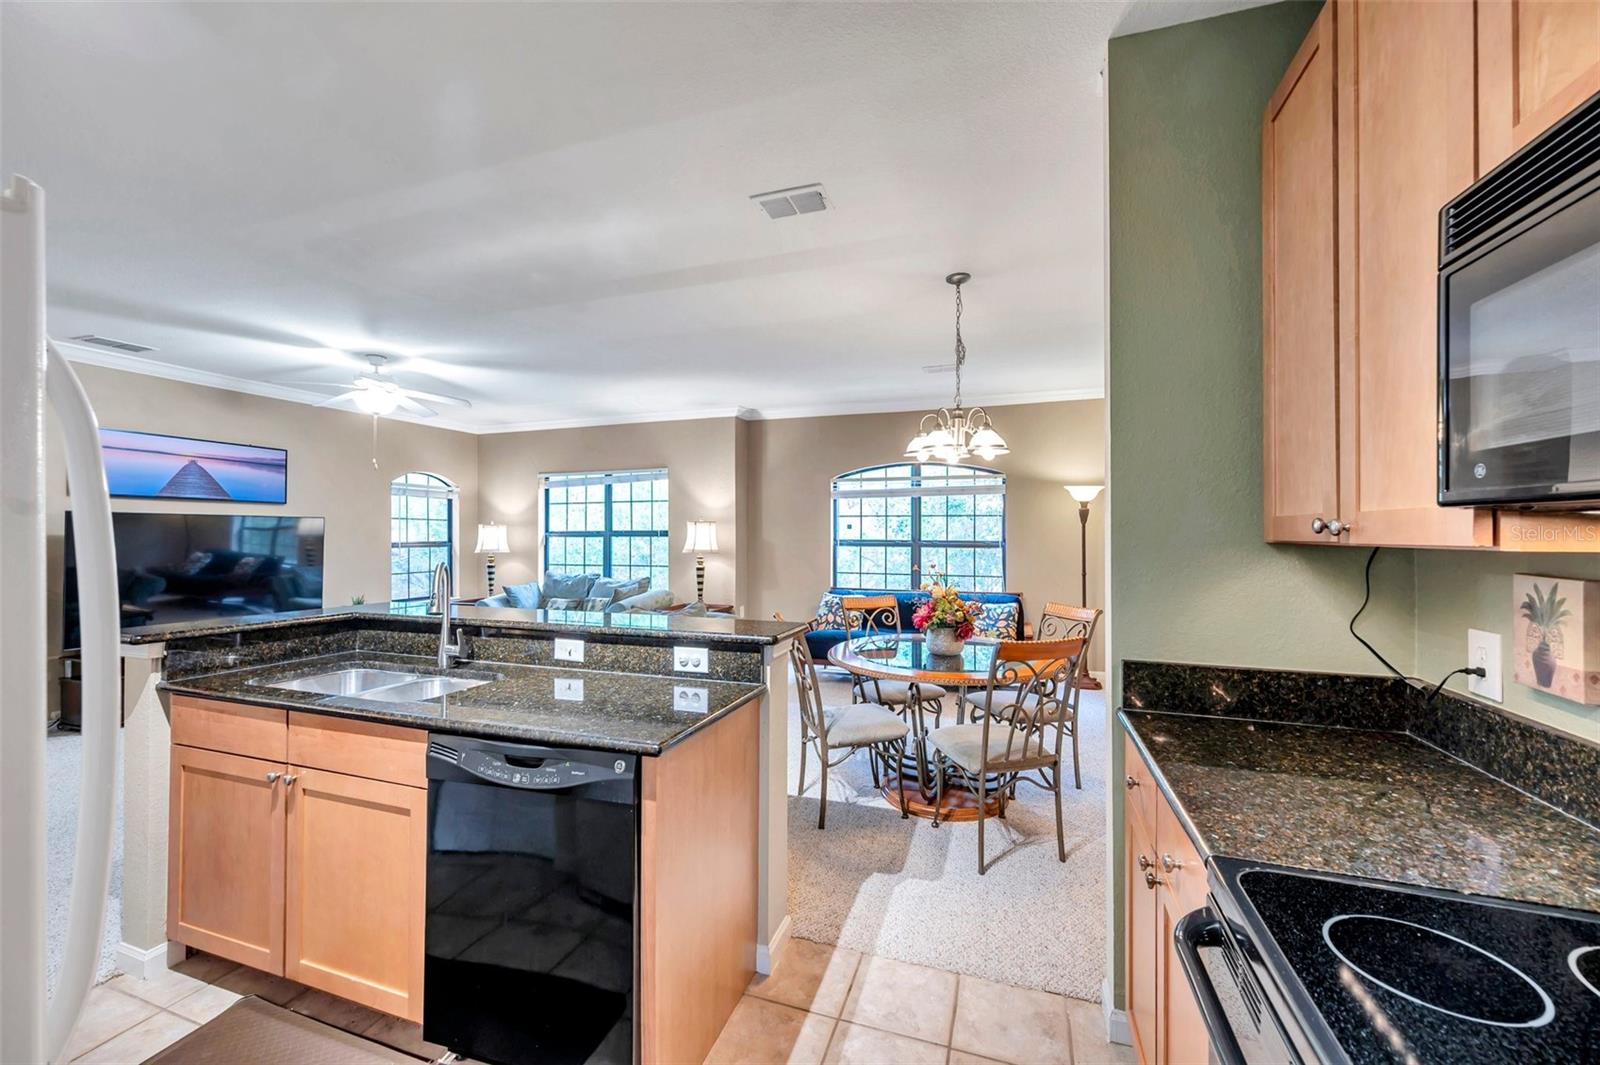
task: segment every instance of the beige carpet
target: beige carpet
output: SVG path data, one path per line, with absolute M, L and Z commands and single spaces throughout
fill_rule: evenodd
M 827 829 L 817 831 L 817 767 L 814 749 L 807 757 L 808 791 L 798 798 L 798 710 L 790 711 L 789 826 L 791 932 L 798 937 L 946 970 L 1098 1002 L 1105 963 L 1105 712 L 1102 692 L 1085 693 L 1080 714 L 1083 790 L 1072 790 L 1069 766 L 1063 800 L 1068 861 L 1056 858 L 1052 797 L 1037 788 L 1023 786 L 1005 821 L 990 819 L 986 829 L 990 870 L 982 878 L 977 874 L 976 825 L 905 820 L 873 790 L 866 755 L 859 755 L 830 773 Z M 829 704 L 849 702 L 848 684 L 823 678 Z

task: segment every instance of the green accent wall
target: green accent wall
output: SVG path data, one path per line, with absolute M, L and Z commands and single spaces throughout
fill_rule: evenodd
M 1284 3 L 1111 40 L 1108 63 L 1110 307 L 1109 314 L 1110 654 L 1114 663 L 1142 658 L 1367 673 L 1381 669 L 1345 628 L 1361 601 L 1364 552 L 1323 547 L 1281 547 L 1263 543 L 1260 129 L 1264 106 L 1320 7 L 1313 3 Z M 1374 569 L 1374 599 L 1360 627 L 1404 671 L 1414 666 L 1413 559 L 1409 552 L 1383 552 Z M 1121 882 L 1122 789 L 1112 788 L 1113 881 Z M 1114 894 L 1115 986 L 1119 1008 L 1124 1002 L 1120 889 Z M 1113 746 L 1111 781 L 1122 780 L 1120 739 Z M 1112 691 L 1120 706 L 1120 667 Z

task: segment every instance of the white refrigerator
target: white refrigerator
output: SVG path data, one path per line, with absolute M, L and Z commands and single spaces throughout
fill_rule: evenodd
M 106 907 L 118 756 L 120 691 L 118 653 L 119 612 L 110 508 L 95 416 L 77 377 L 45 333 L 45 196 L 38 184 L 14 175 L 0 194 L 0 1063 L 57 1061 L 96 974 Z M 46 409 L 54 411 L 64 445 L 74 522 L 82 629 L 84 757 L 68 924 L 60 973 L 53 991 L 46 988 L 46 476 Z

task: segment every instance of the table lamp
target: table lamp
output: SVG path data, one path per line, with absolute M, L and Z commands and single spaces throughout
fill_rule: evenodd
M 495 554 L 509 551 L 506 525 L 489 523 L 478 525 L 475 552 L 486 555 L 487 596 L 495 594 Z
M 683 554 L 696 554 L 696 571 L 697 593 L 696 602 L 704 602 L 705 564 L 705 553 L 718 551 L 716 521 L 697 520 L 687 522 L 687 534 Z

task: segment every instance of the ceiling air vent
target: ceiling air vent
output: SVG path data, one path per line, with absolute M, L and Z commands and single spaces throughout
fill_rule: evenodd
M 798 215 L 824 211 L 829 206 L 825 192 L 820 182 L 807 185 L 757 194 L 750 197 L 774 220 Z
M 92 334 L 84 334 L 68 338 L 74 342 L 105 348 L 131 354 L 138 354 L 157 350 L 153 347 L 114 339 Z

